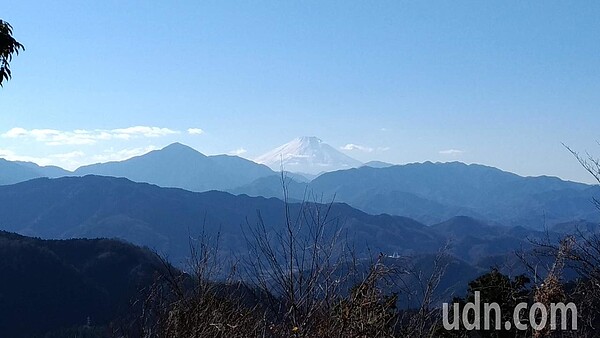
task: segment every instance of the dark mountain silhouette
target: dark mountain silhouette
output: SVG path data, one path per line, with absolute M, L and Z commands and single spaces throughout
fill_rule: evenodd
M 110 331 L 109 327 L 135 330 L 135 319 L 139 318 L 141 305 L 138 301 L 146 298 L 149 286 L 158 281 L 157 276 L 166 273 L 165 264 L 149 251 L 117 240 L 95 239 L 43 240 L 0 231 L 0 266 L 3 276 L 0 280 L 0 335 L 8 337 L 105 337 Z M 399 270 L 396 283 L 386 283 L 383 289 L 390 293 L 399 291 L 398 285 L 415 291 L 401 294 L 399 301 L 405 306 L 417 306 L 423 291 L 418 272 L 425 277 L 432 273 L 435 254 L 417 254 L 410 257 L 383 257 L 382 262 L 392 269 Z M 459 259 L 448 257 L 448 270 L 442 277 L 434 296 L 440 300 L 464 294 L 467 282 L 482 273 L 483 269 L 476 268 Z M 215 292 L 228 294 L 235 293 L 251 306 L 260 300 L 242 285 L 234 284 L 228 285 L 215 283 Z M 372 261 L 366 259 L 357 261 L 354 268 L 366 274 Z M 343 287 L 345 293 L 355 285 L 351 278 Z M 193 286 L 189 279 L 185 286 Z
M 55 240 L 42 240 L 0 231 L 0 270 L 2 274 L 0 281 L 0 337 L 23 337 L 44 336 L 41 334 L 67 328 L 84 326 L 89 319 L 94 325 L 105 325 L 114 320 L 126 317 L 132 310 L 131 302 L 139 297 L 139 291 L 154 282 L 156 273 L 164 269 L 164 265 L 151 252 L 120 241 L 104 239 L 89 240 L 79 239 L 61 241 Z
M 80 176 L 91 174 L 118 177 L 124 177 L 134 181 L 150 183 L 165 187 L 175 187 L 193 191 L 228 190 L 251 182 L 261 177 L 274 175 L 273 171 L 266 166 L 235 156 L 221 155 L 207 156 L 187 146 L 178 143 L 174 143 L 160 150 L 153 151 L 124 161 L 95 164 L 81 167 L 76 170 L 75 174 Z
M 203 232 L 214 238 L 219 234 L 221 255 L 241 261 L 248 252 L 246 245 L 250 227 L 262 219 L 270 235 L 284 227 L 284 202 L 275 198 L 252 197 L 215 191 L 199 193 L 176 188 L 164 188 L 145 183 L 136 183 L 127 179 L 89 175 L 84 177 L 42 178 L 0 187 L 0 226 L 5 230 L 51 239 L 110 237 L 122 239 L 154 249 L 178 266 L 185 266 L 190 252 L 189 245 Z M 35 326 L 19 326 L 15 332 L 35 333 L 33 329 L 51 330 L 83 324 L 88 316 L 98 323 L 105 323 L 120 315 L 139 286 L 150 284 L 152 273 L 159 269 L 160 264 L 150 252 L 116 240 L 40 240 L 7 233 L 0 233 L 0 267 L 10 278 L 0 279 L 0 290 L 23 290 L 10 295 L 0 292 L 0 311 L 17 311 L 29 318 L 44 316 L 39 311 L 55 311 Z M 465 216 L 454 217 L 430 227 L 409 218 L 384 214 L 371 215 L 342 203 L 333 203 L 329 212 L 328 231 L 340 230 L 340 239 L 366 261 L 378 252 L 387 261 L 403 269 L 412 267 L 426 275 L 433 264 L 435 253 L 447 243 L 453 256 L 436 295 L 445 297 L 462 293 L 467 282 L 494 264 L 502 262 L 515 262 L 514 250 L 528 250 L 529 240 L 542 238 L 549 234 L 557 239 L 559 234 L 541 232 L 521 227 L 507 227 Z M 9 314 L 0 319 L 0 332 L 10 324 L 18 314 Z M 407 271 L 403 271 L 403 281 L 417 288 L 418 281 Z M 300 204 L 294 202 L 288 206 L 293 215 L 299 212 Z M 323 211 L 327 205 L 314 204 Z M 37 299 L 26 303 L 24 299 Z
M 354 169 L 325 173 L 309 183 L 301 182 L 302 178 L 287 175 L 288 195 L 291 201 L 312 200 L 332 200 L 347 203 L 354 207 L 371 214 L 385 213 L 413 218 L 426 224 L 435 224 L 455 216 L 463 215 L 513 226 L 522 226 L 540 229 L 545 226 L 580 219 L 596 222 L 600 220 L 600 214 L 592 203 L 592 198 L 600 195 L 600 187 L 565 181 L 552 177 L 523 177 L 494 168 L 480 165 L 467 165 L 459 162 L 445 163 L 427 162 L 376 168 L 368 166 Z M 0 160 L 0 185 L 12 184 L 35 178 L 93 174 L 127 178 L 139 182 L 146 182 L 165 187 L 177 187 L 192 191 L 222 190 L 237 194 L 282 198 L 281 177 L 265 166 L 238 157 L 224 155 L 206 156 L 189 147 L 176 143 L 159 150 L 121 162 L 112 162 L 81 167 L 74 174 L 57 167 L 41 167 L 31 163 Z
M 153 185 L 133 182 L 123 178 L 86 176 L 54 179 L 37 179 L 13 185 L 0 187 L 0 224 L 2 229 L 27 235 L 53 239 L 115 237 L 152 248 L 165 255 L 175 264 L 183 265 L 189 253 L 189 240 L 204 231 L 215 236 L 220 233 L 221 251 L 224 256 L 239 257 L 247 252 L 247 234 L 262 218 L 269 231 L 283 230 L 284 223 L 284 202 L 275 198 L 252 197 L 215 191 L 197 193 L 175 188 L 163 188 Z M 342 203 L 334 203 L 329 213 L 330 229 L 339 229 L 343 240 L 354 246 L 360 255 L 367 251 L 406 255 L 435 252 L 450 239 L 454 255 L 472 263 L 486 255 L 511 252 L 527 243 L 528 237 L 539 238 L 545 233 L 520 227 L 507 227 L 483 222 L 467 217 L 457 217 L 430 227 L 409 218 L 384 214 L 371 215 Z M 291 214 L 298 215 L 300 203 L 290 203 Z M 315 205 L 324 211 L 326 205 Z
M 242 195 L 238 196 L 216 191 L 197 193 L 175 188 L 162 188 L 154 185 L 132 182 L 127 179 L 93 176 L 53 179 L 37 179 L 13 185 L 0 187 L 0 224 L 2 229 L 32 236 L 61 239 L 79 237 L 89 238 L 102 237 L 116 237 L 141 245 L 145 245 L 167 255 L 173 263 L 182 264 L 189 253 L 189 238 L 196 236 L 204 229 L 209 233 L 221 233 L 223 255 L 238 255 L 247 251 L 244 231 L 258 223 L 258 211 L 270 230 L 282 229 L 284 222 L 284 204 L 281 200 Z M 409 218 L 385 215 L 372 216 L 347 205 L 337 203 L 332 206 L 329 216 L 331 229 L 339 226 L 343 238 L 353 242 L 359 251 L 366 252 L 367 247 L 386 253 L 398 252 L 405 254 L 437 250 L 444 241 L 426 226 Z M 290 208 L 293 215 L 298 213 L 300 204 L 292 204 Z

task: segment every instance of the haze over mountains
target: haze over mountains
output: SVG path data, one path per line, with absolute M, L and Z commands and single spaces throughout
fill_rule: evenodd
M 426 162 L 381 168 L 362 167 L 357 169 L 327 173 L 310 182 L 310 189 L 325 194 L 326 198 L 335 196 L 338 201 L 346 202 L 369 213 L 386 213 L 410 217 L 429 224 L 436 223 L 453 216 L 466 215 L 510 225 L 538 228 L 560 222 L 576 219 L 599 220 L 600 215 L 593 202 L 594 196 L 600 195 L 600 187 L 561 180 L 555 177 L 523 177 L 491 167 L 476 164 L 468 165 L 459 162 L 443 163 Z
M 12 184 L 40 177 L 80 176 L 90 174 L 128 178 L 135 181 L 151 183 L 166 187 L 177 187 L 193 191 L 230 190 L 250 183 L 259 178 L 277 175 L 282 163 L 289 176 L 298 181 L 304 182 L 324 172 L 361 166 L 362 163 L 342 153 L 315 137 L 301 137 L 262 156 L 255 162 L 237 156 L 221 155 L 207 156 L 188 146 L 178 143 L 174 143 L 159 150 L 125 160 L 87 165 L 81 167 L 72 172 L 53 166 L 42 167 L 30 162 L 13 162 L 0 159 L 0 184 Z
M 220 258 L 247 263 L 252 230 L 263 222 L 268 238 L 274 239 L 286 228 L 285 204 L 282 200 L 282 176 L 267 166 L 234 156 L 208 156 L 181 144 L 172 145 L 125 161 L 84 166 L 71 173 L 55 167 L 40 167 L 31 163 L 0 161 L 0 230 L 46 239 L 25 238 L 14 234 L 0 233 L 0 264 L 10 275 L 1 289 L 19 290 L 13 295 L 0 295 L 0 300 L 33 316 L 41 316 L 38 307 L 61 314 L 37 325 L 36 331 L 81 324 L 86 303 L 98 304 L 87 314 L 104 323 L 124 309 L 138 285 L 148 285 L 151 275 L 159 269 L 156 259 L 146 250 L 112 240 L 90 240 L 97 238 L 119 239 L 154 250 L 176 266 L 185 269 L 190 258 L 190 248 L 202 233 L 214 240 L 218 237 Z M 491 167 L 458 163 L 418 163 L 403 165 L 374 162 L 352 168 L 324 173 L 309 182 L 296 175 L 284 176 L 290 203 L 286 207 L 302 224 L 299 235 L 307 235 L 310 216 L 303 213 L 306 207 L 327 214 L 326 236 L 338 234 L 340 248 L 351 248 L 360 262 L 368 262 L 375 255 L 383 258 L 386 264 L 428 273 L 434 264 L 437 252 L 448 243 L 449 267 L 435 295 L 444 300 L 463 293 L 468 282 L 494 266 L 502 266 L 509 273 L 525 273 L 524 268 L 516 263 L 515 251 L 534 249 L 532 242 L 546 240 L 557 241 L 561 236 L 580 230 L 588 234 L 600 234 L 600 213 L 592 203 L 593 197 L 600 196 L 600 187 L 565 181 L 552 177 L 523 177 Z M 35 303 L 24 303 L 18 295 L 36 287 L 27 283 L 44 278 L 45 273 L 51 277 Z M 0 332 L 8 332 L 12 313 L 0 322 Z M 73 294 L 62 302 L 51 295 Z M 22 326 L 19 332 L 33 332 L 34 328 Z M 59 311 L 62 304 L 69 306 L 69 311 Z
M 0 186 L 0 229 L 30 236 L 61 239 L 76 238 L 117 237 L 139 245 L 145 245 L 167 255 L 174 262 L 181 264 L 189 253 L 188 238 L 196 236 L 204 230 L 212 234 L 221 232 L 223 254 L 240 254 L 245 252 L 246 243 L 243 230 L 258 224 L 258 211 L 268 228 L 275 229 L 284 225 L 284 205 L 281 200 L 258 197 L 238 196 L 216 191 L 197 193 L 184 190 L 132 182 L 127 179 L 97 176 L 56 178 L 52 179 L 36 179 L 14 185 Z M 425 225 L 404 217 L 374 216 L 352 208 L 344 204 L 334 204 L 330 214 L 331 220 L 338 220 L 349 238 L 357 238 L 357 246 L 364 249 L 368 242 L 382 252 L 415 252 L 440 245 L 440 239 L 428 233 Z M 298 212 L 300 204 L 292 204 L 291 211 Z
M 187 146 L 178 143 L 174 143 L 160 150 L 156 150 L 124 161 L 103 163 L 85 166 L 77 169 L 74 174 L 79 176 L 90 174 L 119 177 L 125 177 L 138 182 L 146 182 L 156 184 L 165 187 L 176 187 L 194 191 L 223 190 L 231 189 L 265 176 L 276 175 L 273 171 L 266 166 L 235 156 L 223 155 L 207 156 Z
M 40 166 L 32 162 L 10 161 L 0 158 L 0 185 L 11 184 L 20 182 L 39 177 L 60 177 L 70 175 L 70 172 L 61 168 L 54 166 Z
M 410 217 L 426 224 L 432 224 L 443 221 L 451 217 L 464 215 L 496 222 L 506 225 L 521 226 L 536 228 L 577 219 L 600 221 L 600 213 L 592 202 L 594 197 L 600 195 L 600 187 L 573 182 L 564 181 L 554 177 L 523 177 L 494 168 L 480 165 L 467 165 L 459 162 L 443 163 L 427 162 L 376 168 L 365 166 L 358 168 L 325 173 L 308 183 L 301 183 L 288 178 L 288 192 L 290 199 L 299 200 L 307 198 L 307 191 L 325 201 L 335 199 L 372 214 L 384 213 Z M 266 177 L 231 191 L 237 194 L 245 193 L 251 196 L 282 197 L 281 179 L 274 177 Z
M 276 156 L 284 160 L 284 168 L 294 166 L 300 170 L 310 171 L 354 166 L 358 168 L 326 172 L 309 182 L 300 175 L 288 173 L 286 179 L 288 197 L 295 201 L 317 197 L 319 201 L 326 202 L 335 199 L 371 214 L 389 214 L 409 217 L 425 224 L 439 223 L 455 216 L 469 216 L 506 225 L 536 228 L 575 220 L 600 221 L 600 216 L 592 202 L 592 197 L 600 195 L 599 187 L 566 181 L 553 177 L 523 177 L 494 168 L 481 165 L 467 165 L 459 162 L 445 163 L 418 163 L 398 165 L 375 161 L 362 165 L 314 137 L 304 137 L 297 139 L 260 158 L 274 166 Z M 161 149 L 123 161 L 88 165 L 71 172 L 55 167 L 41 167 L 31 163 L 0 160 L 0 184 L 10 184 L 41 177 L 81 176 L 89 174 L 127 178 L 136 182 L 144 182 L 166 187 L 175 187 L 198 192 L 217 190 L 254 196 L 282 198 L 281 175 L 265 165 L 235 156 L 221 155 L 207 156 L 185 145 L 175 143 Z
M 242 257 L 247 254 L 247 234 L 262 220 L 269 232 L 282 231 L 285 223 L 284 202 L 274 198 L 238 196 L 216 191 L 197 193 L 175 188 L 162 188 L 154 185 L 133 182 L 123 178 L 87 176 L 53 179 L 42 178 L 7 186 L 0 186 L 0 230 L 49 239 L 90 238 L 118 238 L 153 249 L 169 258 L 175 264 L 183 266 L 189 256 L 189 240 L 204 232 L 215 237 L 220 232 L 222 254 L 227 257 Z M 546 233 L 519 227 L 505 227 L 466 217 L 455 217 L 437 225 L 428 226 L 407 217 L 384 215 L 371 215 L 341 203 L 334 203 L 328 214 L 328 231 L 339 231 L 344 235 L 340 238 L 355 249 L 357 254 L 364 256 L 373 251 L 389 255 L 413 255 L 434 253 L 449 240 L 452 240 L 452 253 L 458 258 L 473 264 L 488 256 L 506 254 L 528 245 L 528 238 L 542 238 Z M 301 204 L 293 203 L 289 205 L 292 216 L 301 210 Z M 327 205 L 314 205 L 314 209 L 327 210 Z

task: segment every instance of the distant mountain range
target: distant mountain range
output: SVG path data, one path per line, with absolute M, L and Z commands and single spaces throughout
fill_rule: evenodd
M 442 221 L 453 216 L 466 215 L 498 222 L 505 225 L 522 226 L 536 228 L 577 219 L 596 221 L 600 220 L 600 212 L 593 203 L 593 198 L 600 195 L 600 187 L 561 180 L 555 177 L 523 177 L 491 167 L 479 165 L 467 165 L 459 162 L 445 163 L 435 163 L 428 162 L 381 168 L 362 167 L 357 169 L 327 173 L 317 178 L 310 183 L 311 190 L 333 197 L 335 193 L 336 199 L 370 213 L 387 213 L 411 217 L 430 224 Z
M 246 236 L 250 227 L 255 226 L 261 217 L 269 231 L 276 231 L 284 226 L 284 205 L 281 200 L 258 197 L 238 196 L 216 191 L 198 193 L 134 182 L 120 178 L 92 176 L 52 179 L 36 179 L 14 185 L 0 186 L 0 229 L 26 235 L 53 239 L 111 237 L 121 238 L 136 244 L 147 246 L 167 255 L 174 263 L 182 264 L 189 253 L 189 239 L 204 231 L 214 234 L 220 231 L 222 242 L 221 248 L 223 254 L 230 257 L 238 257 L 246 252 Z M 396 253 L 406 255 L 436 252 L 450 237 L 455 241 L 453 245 L 457 248 L 454 252 L 457 257 L 472 263 L 486 255 L 507 252 L 526 245 L 528 235 L 538 239 L 544 233 L 519 227 L 505 227 L 480 221 L 467 217 L 452 218 L 448 221 L 431 227 L 406 217 L 383 215 L 370 215 L 345 204 L 334 203 L 329 213 L 330 224 L 338 224 L 344 235 L 344 240 L 351 242 L 358 252 L 363 254 L 369 250 L 392 255 Z M 292 214 L 298 214 L 301 205 L 293 203 L 289 206 Z M 473 254 L 474 238 L 482 256 Z
M 54 166 L 40 166 L 34 163 L 17 161 L 9 161 L 0 158 L 0 185 L 13 184 L 35 178 L 44 177 L 48 177 L 52 178 L 70 175 L 70 172 L 61 168 Z
M 284 185 L 288 196 L 288 210 L 302 222 L 309 222 L 310 215 L 300 214 L 305 206 L 328 214 L 327 234 L 339 231 L 340 245 L 351 249 L 365 262 L 375 255 L 384 256 L 386 263 L 404 268 L 411 264 L 426 273 L 439 249 L 449 243 L 450 266 L 440 285 L 444 295 L 463 292 L 467 282 L 494 265 L 519 273 L 525 272 L 513 252 L 531 250 L 533 241 L 549 239 L 554 242 L 567 233 L 600 234 L 600 212 L 593 203 L 593 197 L 600 197 L 600 186 L 566 181 L 553 177 L 523 177 L 491 167 L 457 162 L 396 165 L 375 161 L 362 165 L 315 138 L 300 138 L 262 158 L 273 166 L 274 158 L 285 159 L 284 168 L 313 173 L 318 169 L 337 170 L 323 173 L 311 180 L 294 173 L 278 173 L 265 165 L 234 156 L 208 156 L 179 143 L 124 161 L 90 165 L 70 172 L 57 167 L 44 167 L 31 163 L 0 160 L 0 229 L 15 233 L 0 232 L 0 335 L 28 337 L 60 327 L 79 326 L 90 316 L 95 322 L 106 323 L 127 310 L 128 301 L 138 288 L 148 285 L 159 264 L 150 251 L 114 240 L 89 240 L 96 238 L 115 238 L 154 250 L 179 267 L 186 267 L 191 247 L 201 233 L 219 239 L 221 257 L 243 262 L 249 257 L 247 244 L 252 230 L 262 221 L 269 238 L 276 238 L 275 232 L 284 231 L 286 206 L 282 200 Z M 35 326 L 18 319 L 35 318 Z M 299 234 L 308 234 L 305 224 Z
M 287 170 L 310 171 L 315 168 L 326 169 L 357 167 L 323 173 L 310 181 L 299 174 L 285 173 L 288 196 L 292 201 L 315 200 L 325 202 L 334 198 L 370 214 L 384 213 L 409 217 L 426 224 L 435 224 L 456 216 L 464 215 L 508 225 L 536 228 L 575 220 L 600 221 L 600 213 L 592 203 L 592 198 L 600 196 L 600 187 L 560 180 L 554 177 L 523 177 L 491 167 L 479 165 L 467 165 L 459 162 L 443 163 L 418 163 L 399 165 L 374 161 L 363 165 L 341 153 L 314 137 L 303 137 L 293 141 L 258 159 L 274 166 L 276 156 Z M 89 165 L 70 172 L 57 167 L 41 167 L 31 163 L 0 160 L 0 184 L 10 184 L 41 177 L 82 176 L 90 174 L 126 178 L 138 182 L 145 182 L 165 187 L 173 187 L 199 192 L 214 190 L 257 196 L 282 198 L 281 175 L 265 165 L 238 157 L 225 155 L 207 156 L 185 145 L 174 143 L 162 149 L 123 161 Z
M 300 137 L 278 147 L 255 159 L 257 163 L 265 164 L 275 171 L 283 170 L 296 173 L 305 173 L 311 175 L 317 175 L 326 172 L 357 167 L 362 166 L 361 162 L 350 157 L 337 150 L 316 137 Z
M 185 267 L 189 261 L 190 247 L 202 233 L 213 239 L 220 238 L 219 251 L 222 256 L 240 262 L 246 262 L 251 231 L 262 219 L 269 238 L 276 238 L 275 232 L 285 230 L 285 205 L 280 199 L 234 195 L 225 192 L 213 191 L 199 193 L 176 188 L 164 188 L 145 183 L 138 183 L 122 178 L 89 175 L 84 177 L 40 178 L 16 184 L 0 186 L 0 229 L 25 235 L 51 239 L 92 238 L 116 238 L 149 248 L 168 258 L 175 265 Z M 328 211 L 327 232 L 340 231 L 340 246 L 353 249 L 357 257 L 366 259 L 380 254 L 393 264 L 403 266 L 410 263 L 425 272 L 431 266 L 435 253 L 449 242 L 452 262 L 441 286 L 446 292 L 463 292 L 465 283 L 492 266 L 515 261 L 514 251 L 532 249 L 531 241 L 556 240 L 564 233 L 580 228 L 596 234 L 600 229 L 597 223 L 586 221 L 572 222 L 555 225 L 548 231 L 538 231 L 518 226 L 505 226 L 467 216 L 451 217 L 430 226 L 410 218 L 385 214 L 371 215 L 342 203 L 333 203 L 330 209 L 325 204 L 308 204 L 312 210 Z M 137 277 L 129 272 L 137 266 L 150 272 L 154 264 L 148 254 L 111 241 L 86 241 L 60 242 L 23 239 L 16 235 L 7 235 L 11 241 L 16 238 L 27 251 L 15 251 L 20 245 L 4 242 L 0 233 L 0 268 L 4 271 L 14 271 L 14 276 L 39 280 L 43 279 L 39 274 L 49 270 L 52 280 L 47 295 L 61 295 L 68 291 L 63 288 L 72 288 L 78 303 L 69 298 L 65 301 L 74 309 L 80 309 L 84 302 L 100 302 L 93 312 L 96 319 L 120 306 L 106 299 L 97 300 L 107 288 L 118 288 L 108 292 L 128 292 L 109 280 L 93 281 L 107 269 L 121 281 Z M 514 183 L 526 186 L 573 184 L 573 191 L 587 191 L 588 186 L 542 178 L 542 181 Z M 19 280 L 2 279 L 13 286 L 0 287 L 0 302 L 4 300 L 1 290 L 12 290 Z M 292 215 L 299 215 L 302 205 L 291 202 L 289 209 Z M 147 280 L 145 271 L 139 278 L 131 281 L 132 285 Z M 43 269 L 23 270 L 34 264 L 42 264 Z M 82 311 L 69 317 L 80 323 Z M 73 281 L 74 285 L 56 280 L 63 277 Z M 7 297 L 11 303 L 18 303 L 16 296 Z M 113 250 L 130 250 L 125 256 Z M 50 309 L 56 300 L 47 299 Z M 7 257 L 20 257 L 21 261 L 12 260 Z M 73 250 L 63 243 L 73 243 Z M 485 187 L 480 180 L 476 187 Z M 304 224 L 301 233 L 308 231 Z M 351 170 L 360 172 L 364 168 Z
M 96 176 L 56 178 L 52 179 L 36 179 L 14 185 L 0 186 L 0 229 L 31 236 L 60 239 L 75 238 L 117 237 L 139 245 L 145 245 L 167 255 L 176 263 L 181 264 L 189 253 L 188 239 L 202 232 L 205 224 L 209 233 L 221 232 L 223 254 L 232 257 L 246 251 L 246 242 L 244 232 L 258 223 L 258 210 L 268 228 L 274 231 L 284 225 L 284 205 L 281 200 L 258 197 L 238 196 L 216 191 L 196 193 L 180 189 L 162 188 L 152 185 L 132 182 L 126 179 Z M 422 224 L 407 218 L 387 215 L 373 216 L 343 204 L 334 204 L 330 214 L 331 222 L 338 221 L 348 239 L 356 238 L 356 245 L 363 252 L 367 244 L 383 252 L 393 252 L 410 253 L 438 247 L 442 241 Z M 291 210 L 295 213 L 299 212 L 300 204 L 291 204 Z
M 178 143 L 174 143 L 162 149 L 153 151 L 146 154 L 121 161 L 94 164 L 80 167 L 73 172 L 54 166 L 41 167 L 34 163 L 28 162 L 8 161 L 0 158 L 0 185 L 12 184 L 42 177 L 54 178 L 68 176 L 82 176 L 90 174 L 118 177 L 124 177 L 134 181 L 150 183 L 165 187 L 176 187 L 192 191 L 229 190 L 248 184 L 259 178 L 271 176 L 279 176 L 279 174 L 264 165 L 237 156 L 221 155 L 207 156 L 188 146 Z M 301 182 L 309 181 L 305 176 L 292 173 L 286 174 Z
M 207 156 L 188 146 L 178 143 L 174 143 L 159 150 L 125 160 L 85 165 L 72 172 L 55 166 L 40 166 L 31 162 L 9 161 L 0 158 L 0 185 L 22 182 L 33 178 L 46 177 L 80 176 L 90 174 L 129 178 L 134 181 L 151 183 L 167 187 L 178 187 L 193 191 L 222 190 L 232 189 L 249 183 L 258 178 L 274 175 L 283 169 L 297 181 L 306 182 L 325 172 L 363 166 L 361 162 L 346 155 L 316 137 L 300 137 L 265 154 L 252 161 L 237 156 L 221 155 Z M 373 161 L 366 165 L 377 167 L 388 166 L 384 162 Z
M 149 153 L 123 161 L 97 164 L 81 167 L 73 173 L 78 176 L 90 174 L 118 177 L 124 177 L 137 182 L 146 182 L 166 187 L 177 187 L 192 191 L 224 190 L 231 189 L 265 176 L 276 175 L 273 171 L 266 166 L 235 156 L 221 155 L 207 156 L 187 146 L 178 143 L 174 143 L 160 150 L 153 151 Z
M 178 275 L 178 269 L 168 266 L 149 250 L 113 239 L 91 239 L 43 240 L 0 231 L 0 268 L 3 273 L 0 279 L 0 335 L 13 338 L 38 337 L 107 337 L 117 329 L 137 337 L 142 309 L 142 301 L 147 300 L 150 292 L 163 275 L 169 272 Z M 447 300 L 456 295 L 465 294 L 466 283 L 486 271 L 456 258 L 448 257 L 448 270 L 442 277 L 434 295 L 436 299 Z M 410 257 L 383 257 L 382 262 L 392 269 L 403 271 L 410 269 L 425 276 L 431 274 L 435 254 L 418 254 Z M 418 297 L 422 297 L 421 281 L 417 275 L 400 273 L 390 278 L 401 278 L 402 286 L 414 290 L 410 294 L 401 292 L 399 300 L 403 306 L 418 306 Z M 214 282 L 214 292 L 243 294 L 240 284 L 228 285 Z M 362 259 L 355 262 L 352 268 L 365 274 L 368 270 L 372 259 Z M 350 279 L 339 288 L 343 294 L 353 286 L 354 280 Z M 387 283 L 388 292 L 398 292 L 398 284 Z M 252 306 L 256 301 L 254 294 L 250 293 L 244 298 Z M 340 278 L 349 273 L 343 266 L 339 272 Z M 191 278 L 182 285 L 191 286 Z
M 438 223 L 454 216 L 464 215 L 496 222 L 506 225 L 541 228 L 546 225 L 583 219 L 596 222 L 600 220 L 600 212 L 591 201 L 600 195 L 600 187 L 561 180 L 555 177 L 523 177 L 491 167 L 480 165 L 467 165 L 459 162 L 443 163 L 424 163 L 376 167 L 365 166 L 358 168 L 325 173 L 308 183 L 302 183 L 289 179 L 289 198 L 301 200 L 311 196 L 316 196 L 325 201 L 335 199 L 372 214 L 384 213 L 409 217 L 428 224 Z M 253 196 L 282 197 L 281 180 L 274 177 L 267 177 L 232 190 L 233 193 Z

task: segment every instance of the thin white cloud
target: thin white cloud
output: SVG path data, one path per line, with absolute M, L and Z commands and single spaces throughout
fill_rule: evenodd
M 41 157 L 25 156 L 16 154 L 14 151 L 6 149 L 0 149 L 0 158 L 3 158 L 10 161 L 19 161 L 32 162 L 36 163 L 40 165 L 48 165 L 52 163 L 52 159 L 49 158 Z
M 148 138 L 153 138 L 171 135 L 180 133 L 179 131 L 166 128 L 143 126 L 134 126 L 132 127 L 108 130 L 98 129 L 91 130 L 79 129 L 71 131 L 65 131 L 53 129 L 35 129 L 13 128 L 4 133 L 0 136 L 4 138 L 25 138 L 34 140 L 50 146 L 69 145 L 92 145 L 102 141 L 106 141 L 114 139 L 127 140 L 143 137 Z
M 86 156 L 85 155 L 85 153 L 81 151 L 75 151 L 67 153 L 53 154 L 49 156 L 63 161 L 67 161 Z
M 354 150 L 365 152 L 373 152 L 374 150 L 373 148 L 356 144 L 349 143 L 344 146 L 343 146 L 339 149 L 350 151 L 356 151 Z
M 19 155 L 13 151 L 8 149 L 0 149 L 0 157 L 10 161 L 19 161 L 32 162 L 42 166 L 52 165 L 56 165 L 69 170 L 73 170 L 83 165 L 100 162 L 119 161 L 125 160 L 137 156 L 145 154 L 151 151 L 159 149 L 158 147 L 152 145 L 145 147 L 133 148 L 129 148 L 117 150 L 110 148 L 106 149 L 99 154 L 89 156 L 82 151 L 75 151 L 64 153 L 49 154 L 42 157 L 27 156 Z
M 13 128 L 6 132 L 7 133 L 2 134 L 2 137 L 9 138 L 15 138 L 25 136 L 27 136 L 29 132 L 28 130 L 21 128 Z
M 464 152 L 463 150 L 453 149 L 446 149 L 448 150 L 443 150 L 439 151 L 439 154 L 443 155 L 456 156 L 463 154 Z
M 239 156 L 247 152 L 247 150 L 243 148 L 240 148 L 233 150 L 227 153 L 230 155 Z
M 145 154 L 151 151 L 159 149 L 158 147 L 151 145 L 152 146 L 116 150 L 113 148 L 105 149 L 101 154 L 95 155 L 91 158 L 95 162 L 99 162 L 120 161 Z
M 198 128 L 190 128 L 187 130 L 188 134 L 193 135 L 200 135 L 204 133 L 204 131 L 202 129 Z
M 120 129 L 114 129 L 110 131 L 115 134 L 130 135 L 134 136 L 135 135 L 141 135 L 147 137 L 156 137 L 169 135 L 173 134 L 177 134 L 180 132 L 168 128 L 164 128 L 143 126 L 136 126 Z

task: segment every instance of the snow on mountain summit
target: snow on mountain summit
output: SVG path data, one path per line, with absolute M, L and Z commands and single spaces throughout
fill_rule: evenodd
M 257 163 L 265 164 L 275 171 L 280 170 L 282 165 L 285 171 L 311 174 L 315 175 L 323 172 L 360 167 L 362 163 L 344 154 L 327 144 L 317 137 L 299 137 L 255 159 Z

